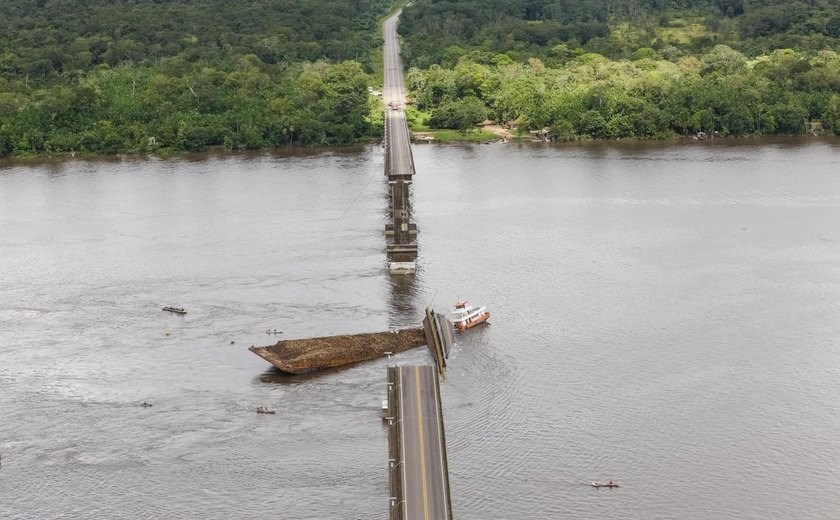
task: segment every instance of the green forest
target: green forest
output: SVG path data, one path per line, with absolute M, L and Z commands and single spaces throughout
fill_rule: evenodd
M 555 139 L 600 138 L 651 138 L 704 133 L 726 135 L 795 134 L 811 131 L 840 132 L 840 0 L 416 0 L 404 10 L 400 26 L 409 90 L 415 104 L 410 117 L 427 126 L 468 131 L 486 119 L 525 132 L 548 128 Z M 283 146 L 347 144 L 381 137 L 381 105 L 367 90 L 378 82 L 381 54 L 380 17 L 400 3 L 393 0 L 226 0 L 6 0 L 0 23 L 0 156 L 202 151 L 212 147 L 255 149 Z
M 571 51 L 596 53 L 614 60 L 638 58 L 640 49 L 649 57 L 656 56 L 673 61 L 679 56 L 702 54 L 723 43 L 749 56 L 758 56 L 779 49 L 789 48 L 800 51 L 837 50 L 840 43 L 840 0 L 415 0 L 402 14 L 400 32 L 405 41 L 403 56 L 411 66 L 426 68 L 433 64 L 449 67 L 471 52 L 502 54 L 517 62 L 539 57 L 548 66 L 562 65 Z
M 601 138 L 652 138 L 701 133 L 724 135 L 798 134 L 819 131 L 840 132 L 840 0 L 498 0 L 417 0 L 405 10 L 401 24 L 409 87 L 430 127 L 468 129 L 486 119 L 524 131 L 548 129 L 554 139 Z
M 211 0 L 6 0 L 0 23 L 0 156 L 53 154 L 73 152 L 100 154 L 155 151 L 198 151 L 222 145 L 230 149 L 255 149 L 290 144 L 343 144 L 381 133 L 381 129 L 371 125 L 368 87 L 380 57 L 379 19 L 393 3 L 389 0 L 251 0 L 247 1 Z

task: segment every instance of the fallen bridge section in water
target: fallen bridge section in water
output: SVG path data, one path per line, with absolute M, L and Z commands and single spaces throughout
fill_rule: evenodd
M 434 312 L 432 309 L 427 307 L 425 310 L 426 315 L 422 323 L 426 340 L 426 344 L 437 366 L 438 372 L 441 376 L 445 376 L 446 361 L 454 341 L 453 333 L 454 329 L 453 323 L 449 321 L 444 314 Z

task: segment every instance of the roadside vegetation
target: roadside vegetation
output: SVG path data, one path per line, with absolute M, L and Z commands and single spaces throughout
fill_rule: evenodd
M 343 144 L 381 134 L 381 126 L 370 118 L 368 85 L 382 44 L 377 34 L 379 17 L 394 4 L 392 0 L 251 0 L 247 2 L 154 0 L 7 0 L 0 22 L 0 156 L 72 153 L 112 154 L 120 152 L 171 151 L 200 151 L 216 145 L 232 149 L 254 149 L 290 144 Z
M 557 0 L 461 0 L 457 2 L 418 0 L 404 11 L 400 31 L 404 38 L 403 56 L 410 68 L 406 80 L 419 110 L 429 114 L 429 126 L 465 130 L 487 119 L 523 133 L 546 130 L 555 139 L 600 138 L 650 138 L 703 133 L 727 135 L 794 134 L 823 131 L 840 132 L 840 0 L 797 1 L 757 0 L 640 1 L 636 0 L 587 1 Z

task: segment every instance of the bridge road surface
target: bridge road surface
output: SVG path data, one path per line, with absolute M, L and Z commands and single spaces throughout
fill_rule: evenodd
M 446 476 L 447 467 L 444 461 L 444 453 L 441 417 L 437 392 L 436 367 L 430 366 L 398 366 L 400 400 L 401 438 L 401 458 L 402 498 L 403 502 L 400 506 L 405 520 L 449 520 L 449 494 L 447 488 L 448 482 Z
M 414 170 L 406 118 L 404 110 L 406 98 L 402 67 L 399 52 L 399 42 L 396 27 L 401 10 L 388 19 L 383 23 L 384 42 L 384 71 L 383 100 L 386 104 L 387 134 L 387 144 L 390 154 L 389 167 L 388 171 L 390 175 L 413 175 Z M 390 107 L 393 102 L 400 108 L 395 110 Z

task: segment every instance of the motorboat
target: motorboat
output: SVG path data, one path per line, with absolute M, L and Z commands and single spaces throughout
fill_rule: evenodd
M 620 487 L 618 482 L 608 481 L 610 482 L 604 482 L 596 481 L 591 483 L 591 486 L 597 488 L 616 488 Z
M 469 304 L 467 300 L 462 300 L 454 303 L 454 310 L 452 313 L 452 321 L 455 327 L 459 331 L 463 331 L 485 322 L 490 317 L 490 313 L 487 311 L 485 306 L 475 307 Z
M 176 307 L 168 306 L 166 306 L 161 309 L 164 311 L 166 311 L 178 314 L 186 314 L 187 312 L 185 309 Z

